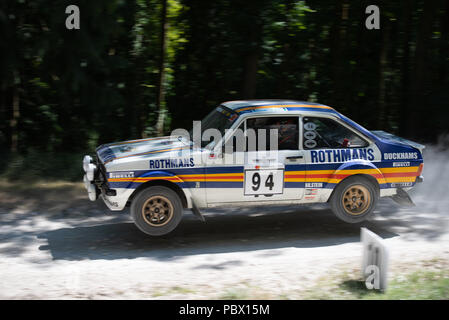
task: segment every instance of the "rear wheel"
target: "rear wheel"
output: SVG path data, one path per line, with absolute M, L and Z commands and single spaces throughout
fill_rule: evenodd
M 334 191 L 330 200 L 331 207 L 335 215 L 342 220 L 349 223 L 359 223 L 371 217 L 374 211 L 378 198 L 378 194 L 377 187 L 370 181 L 367 178 L 354 176 L 356 177 L 350 177 L 339 184 Z
M 159 236 L 167 234 L 174 230 L 182 219 L 183 207 L 180 199 L 177 193 L 167 187 L 157 186 L 152 186 L 140 192 L 134 199 L 131 205 L 131 215 L 137 227 L 146 234 L 154 236 Z

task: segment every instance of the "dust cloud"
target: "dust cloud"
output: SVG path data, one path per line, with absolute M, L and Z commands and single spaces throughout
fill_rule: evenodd
M 422 175 L 424 176 L 424 182 L 416 185 L 409 193 L 418 208 L 428 211 L 447 215 L 449 212 L 449 135 L 439 137 L 437 144 L 427 145 L 423 152 L 424 163 L 424 167 Z

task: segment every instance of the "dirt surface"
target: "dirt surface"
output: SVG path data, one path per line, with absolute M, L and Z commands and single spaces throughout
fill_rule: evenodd
M 359 273 L 361 260 L 360 226 L 366 227 L 383 237 L 390 250 L 391 262 L 391 275 L 396 276 L 408 270 L 429 269 L 449 265 L 449 165 L 447 152 L 433 153 L 426 161 L 424 172 L 426 181 L 413 190 L 412 197 L 418 206 L 410 208 L 400 208 L 390 199 L 382 199 L 373 219 L 361 225 L 352 225 L 339 221 L 325 205 L 289 207 L 273 207 L 206 211 L 206 223 L 201 222 L 187 210 L 182 222 L 173 234 L 159 238 L 151 238 L 142 233 L 134 226 L 127 212 L 111 214 L 101 201 L 93 203 L 88 200 L 81 184 L 59 183 L 28 185 L 2 182 L 0 188 L 0 298 L 63 299 L 93 298 L 148 299 L 221 298 L 231 296 L 237 290 L 252 290 L 255 298 L 302 298 L 309 289 L 328 275 L 342 272 Z

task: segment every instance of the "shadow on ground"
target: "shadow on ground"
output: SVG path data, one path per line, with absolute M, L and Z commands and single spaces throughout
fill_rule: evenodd
M 64 228 L 39 234 L 38 238 L 47 240 L 48 245 L 40 246 L 39 250 L 49 250 L 54 259 L 73 260 L 92 259 L 131 259 L 144 257 L 162 260 L 173 260 L 190 255 L 233 252 L 239 252 L 294 247 L 308 248 L 329 246 L 360 241 L 360 226 L 364 226 L 375 232 L 384 238 L 394 237 L 398 235 L 378 227 L 372 222 L 367 222 L 362 225 L 355 225 L 347 224 L 338 220 L 329 209 L 308 210 L 304 208 L 294 212 L 239 214 L 232 213 L 207 215 L 206 223 L 202 223 L 188 215 L 171 235 L 160 237 L 149 237 L 141 232 L 130 222 L 100 225 L 85 227 Z

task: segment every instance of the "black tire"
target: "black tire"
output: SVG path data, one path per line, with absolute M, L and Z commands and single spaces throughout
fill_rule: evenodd
M 153 186 L 141 191 L 132 201 L 130 211 L 135 224 L 142 232 L 152 236 L 161 236 L 169 233 L 175 229 L 182 219 L 183 207 L 180 198 L 176 192 L 166 187 L 160 186 Z
M 348 223 L 359 223 L 367 219 L 372 216 L 379 197 L 377 186 L 367 178 L 359 176 L 354 176 L 346 179 L 338 184 L 333 193 L 329 202 L 332 210 L 338 218 Z

